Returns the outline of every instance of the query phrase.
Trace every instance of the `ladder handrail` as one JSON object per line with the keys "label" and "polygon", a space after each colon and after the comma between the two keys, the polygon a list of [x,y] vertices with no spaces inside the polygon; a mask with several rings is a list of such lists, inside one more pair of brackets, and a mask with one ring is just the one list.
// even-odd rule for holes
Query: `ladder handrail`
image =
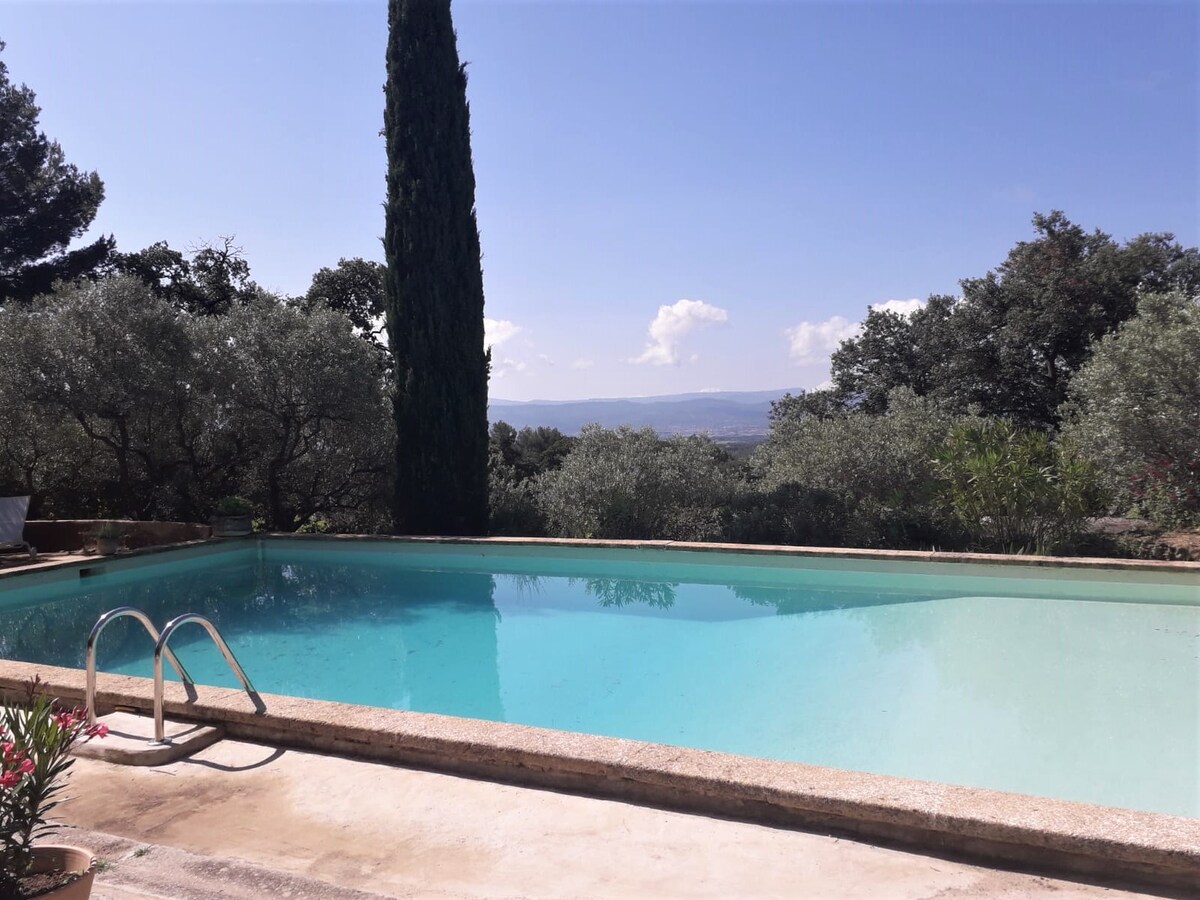
{"label": "ladder handrail", "polygon": [[157,641],[154,656],[154,707],[155,743],[165,743],[164,707],[164,688],[162,658],[165,653],[170,653],[168,643],[171,637],[180,626],[190,623],[200,624],[212,639],[239,680],[255,707],[256,713],[265,713],[266,707],[231,650],[215,626],[207,617],[194,613],[184,613],[167,623]]}
{"label": "ladder handrail", "polygon": [[[88,725],[95,724],[96,658],[96,649],[98,638],[108,624],[121,617],[133,617],[142,624],[151,638],[157,645],[160,635],[145,612],[139,609],[127,606],[123,606],[107,611],[100,616],[89,633],[86,646],[86,686],[85,703]],[[168,651],[167,658],[183,683],[190,701],[197,698],[193,681],[185,668],[172,651]]]}

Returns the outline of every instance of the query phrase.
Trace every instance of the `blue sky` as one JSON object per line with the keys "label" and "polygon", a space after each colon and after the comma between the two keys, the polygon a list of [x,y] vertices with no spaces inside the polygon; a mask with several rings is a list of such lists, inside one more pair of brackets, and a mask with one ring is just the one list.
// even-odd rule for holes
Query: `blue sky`
{"label": "blue sky", "polygon": [[[828,351],[873,305],[956,291],[957,280],[995,267],[1015,241],[1031,237],[1031,213],[1060,207],[1075,221],[1125,239],[1144,231],[1172,231],[1189,246],[1199,243],[1200,5],[1192,3],[514,2],[455,0],[460,56],[469,66],[477,197],[495,369],[491,393],[513,400],[816,386],[828,376]],[[78,166],[99,171],[108,192],[95,226],[129,251],[163,239],[180,248],[231,233],[245,249],[256,281],[282,292],[303,293],[316,270],[346,255],[381,259],[384,156],[381,137],[387,4],[381,0],[330,2],[0,2],[0,31],[11,76],[36,90],[44,127]]]}

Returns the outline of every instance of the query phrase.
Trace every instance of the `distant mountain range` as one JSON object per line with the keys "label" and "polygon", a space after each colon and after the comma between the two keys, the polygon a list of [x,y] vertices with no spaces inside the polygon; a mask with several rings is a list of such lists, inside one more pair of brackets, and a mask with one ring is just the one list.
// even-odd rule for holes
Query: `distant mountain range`
{"label": "distant mountain range", "polygon": [[768,433],[768,418],[771,402],[788,393],[798,393],[804,389],[793,388],[765,391],[739,392],[706,392],[644,397],[594,399],[571,401],[515,401],[493,398],[488,406],[491,423],[502,420],[516,428],[544,426],[554,427],[568,434],[576,434],[585,424],[596,423],[609,428],[625,425],[636,427],[650,427],[662,435],[706,433],[718,440],[759,440]]}

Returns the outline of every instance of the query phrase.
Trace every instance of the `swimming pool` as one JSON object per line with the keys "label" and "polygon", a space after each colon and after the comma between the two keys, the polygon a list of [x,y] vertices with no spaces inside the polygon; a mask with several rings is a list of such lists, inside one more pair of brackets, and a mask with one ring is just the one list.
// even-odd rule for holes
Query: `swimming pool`
{"label": "swimming pool", "polygon": [[[98,573],[23,586],[27,578],[0,579],[0,658],[82,667],[84,637],[99,614],[120,604],[143,608],[159,624],[184,611],[198,611],[216,622],[260,691],[510,722],[1190,816],[1200,815],[1200,580],[1196,573],[994,566],[684,551],[268,540],[203,555],[164,554]],[[150,675],[149,642],[136,623],[122,619],[105,630],[98,657],[102,670]],[[200,683],[236,685],[217,652],[198,629],[181,631],[171,645]]]}

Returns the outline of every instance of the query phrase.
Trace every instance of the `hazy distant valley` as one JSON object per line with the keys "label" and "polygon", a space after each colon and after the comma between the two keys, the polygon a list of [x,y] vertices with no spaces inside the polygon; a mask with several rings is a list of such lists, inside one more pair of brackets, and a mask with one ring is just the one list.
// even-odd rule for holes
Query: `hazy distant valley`
{"label": "hazy distant valley", "polygon": [[568,434],[576,434],[585,424],[596,423],[611,428],[626,424],[637,428],[650,427],[662,435],[705,433],[722,442],[755,442],[765,437],[768,431],[770,403],[787,393],[798,393],[799,388],[743,392],[712,392],[644,397],[593,399],[574,401],[515,401],[493,398],[489,404],[489,418],[492,423],[502,420],[517,428],[543,426],[555,427]]}

